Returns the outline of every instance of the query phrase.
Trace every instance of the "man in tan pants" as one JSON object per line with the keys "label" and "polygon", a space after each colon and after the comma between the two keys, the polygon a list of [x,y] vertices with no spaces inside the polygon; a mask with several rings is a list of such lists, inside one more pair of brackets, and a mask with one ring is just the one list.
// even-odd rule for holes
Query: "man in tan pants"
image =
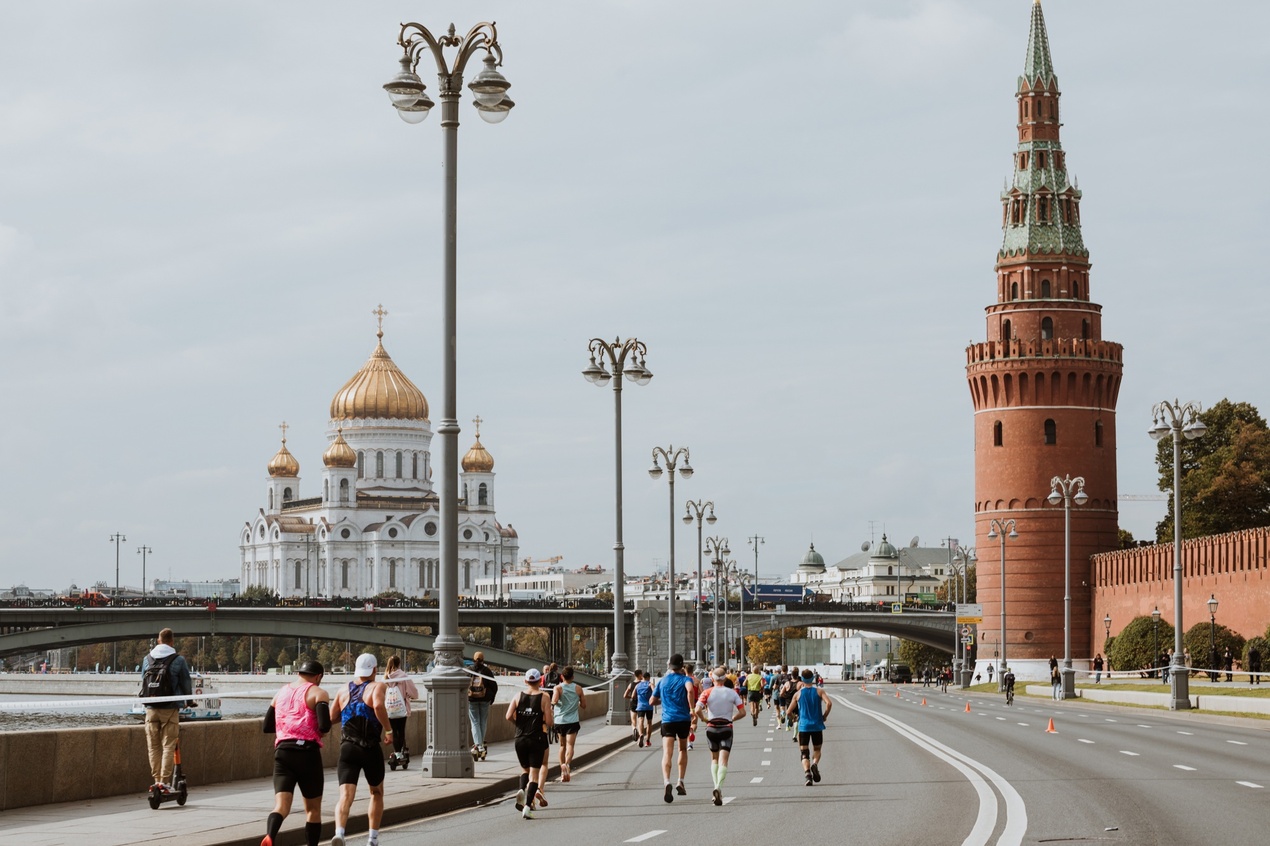
{"label": "man in tan pants", "polygon": [[[150,768],[155,787],[162,791],[168,791],[173,773],[175,752],[179,736],[179,711],[184,701],[146,702],[145,725]],[[188,664],[174,649],[174,634],[170,628],[164,628],[159,632],[157,644],[145,658],[142,665],[142,697],[188,695],[192,694],[192,681]]]}

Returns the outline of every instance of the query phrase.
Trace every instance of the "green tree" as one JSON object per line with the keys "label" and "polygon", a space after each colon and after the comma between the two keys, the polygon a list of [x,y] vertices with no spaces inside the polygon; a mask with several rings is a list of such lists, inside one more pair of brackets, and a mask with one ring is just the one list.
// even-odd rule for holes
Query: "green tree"
{"label": "green tree", "polygon": [[1118,549],[1130,549],[1136,547],[1138,544],[1131,532],[1122,528],[1118,530]]}
{"label": "green tree", "polygon": [[[1183,439],[1179,446],[1181,481],[1179,495],[1182,502],[1182,537],[1191,538],[1270,525],[1270,429],[1255,407],[1248,403],[1233,403],[1224,398],[1198,416],[1208,430],[1203,437],[1193,440]],[[1173,445],[1171,437],[1167,436],[1158,441],[1157,458],[1161,491],[1173,488]],[[1157,526],[1157,541],[1163,543],[1172,541],[1174,529],[1173,501],[1170,497],[1165,518]]]}
{"label": "green tree", "polygon": [[[965,568],[965,599],[961,595],[961,577],[959,573],[955,573],[943,584],[936,588],[935,593],[938,602],[949,602],[955,597],[964,602],[977,602],[977,565],[971,564]],[[958,584],[955,591],[952,586],[953,577],[958,579]]]}
{"label": "green tree", "polygon": [[1110,643],[1107,648],[1107,657],[1115,671],[1133,671],[1159,665],[1159,655],[1171,647],[1174,641],[1174,627],[1162,618],[1158,625],[1158,634],[1152,616],[1145,615],[1134,618]]}
{"label": "green tree", "polygon": [[942,667],[951,662],[951,649],[943,650],[913,641],[902,639],[899,650],[899,659],[910,666],[916,678],[927,666],[933,669]]}
{"label": "green tree", "polygon": [[[746,661],[762,666],[780,664],[782,655],[782,629],[764,631],[758,635],[749,635],[745,636],[746,646]],[[805,638],[807,633],[806,627],[788,627],[783,630],[785,639]]]}
{"label": "green tree", "polygon": [[[1223,665],[1220,659],[1228,648],[1234,657],[1243,657],[1246,640],[1243,636],[1218,623],[1214,628],[1211,621],[1207,622],[1200,621],[1194,624],[1184,635],[1183,642],[1191,657],[1191,667],[1200,670],[1220,669]],[[1212,642],[1214,642],[1218,661],[1214,662],[1212,652]]]}

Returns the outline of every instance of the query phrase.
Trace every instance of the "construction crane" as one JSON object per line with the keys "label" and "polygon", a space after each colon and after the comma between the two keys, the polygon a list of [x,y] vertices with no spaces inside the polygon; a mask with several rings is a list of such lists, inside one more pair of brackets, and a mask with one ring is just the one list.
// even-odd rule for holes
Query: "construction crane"
{"label": "construction crane", "polygon": [[[551,557],[535,559],[527,557],[521,560],[519,573],[526,574],[530,573],[535,569],[541,570],[548,569],[564,559],[563,554]],[[536,566],[534,565],[545,565],[547,566]]]}

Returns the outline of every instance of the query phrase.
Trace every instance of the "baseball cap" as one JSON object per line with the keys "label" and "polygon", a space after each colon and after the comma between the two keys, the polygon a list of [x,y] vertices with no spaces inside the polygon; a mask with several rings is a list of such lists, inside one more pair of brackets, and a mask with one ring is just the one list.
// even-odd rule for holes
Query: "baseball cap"
{"label": "baseball cap", "polygon": [[531,668],[525,672],[525,682],[533,683],[541,681],[542,676],[541,671],[535,668]]}
{"label": "baseball cap", "polygon": [[303,662],[297,667],[297,673],[303,675],[311,675],[315,676],[324,674],[324,666],[319,662],[311,659]]}
{"label": "baseball cap", "polygon": [[377,659],[373,654],[363,653],[357,657],[355,668],[357,678],[368,678],[374,675],[377,667]]}

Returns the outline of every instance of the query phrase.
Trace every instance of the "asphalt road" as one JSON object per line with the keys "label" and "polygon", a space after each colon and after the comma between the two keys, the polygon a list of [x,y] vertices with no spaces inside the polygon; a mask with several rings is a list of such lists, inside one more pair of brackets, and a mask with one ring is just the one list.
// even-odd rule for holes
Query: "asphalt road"
{"label": "asphalt road", "polygon": [[686,796],[663,802],[659,750],[629,746],[574,774],[572,783],[548,785],[549,806],[527,822],[513,810],[512,799],[385,831],[383,844],[509,842],[697,844],[741,837],[750,842],[917,844],[1123,843],[1128,844],[1263,844],[1270,836],[1270,725],[1252,721],[1020,698],[1008,709],[1001,698],[906,685],[897,699],[893,686],[830,685],[835,704],[826,733],[821,784],[805,787],[793,734],[776,730],[770,709],[761,713],[758,727],[739,721],[721,809],[710,802],[709,753],[703,740],[690,754]]}

